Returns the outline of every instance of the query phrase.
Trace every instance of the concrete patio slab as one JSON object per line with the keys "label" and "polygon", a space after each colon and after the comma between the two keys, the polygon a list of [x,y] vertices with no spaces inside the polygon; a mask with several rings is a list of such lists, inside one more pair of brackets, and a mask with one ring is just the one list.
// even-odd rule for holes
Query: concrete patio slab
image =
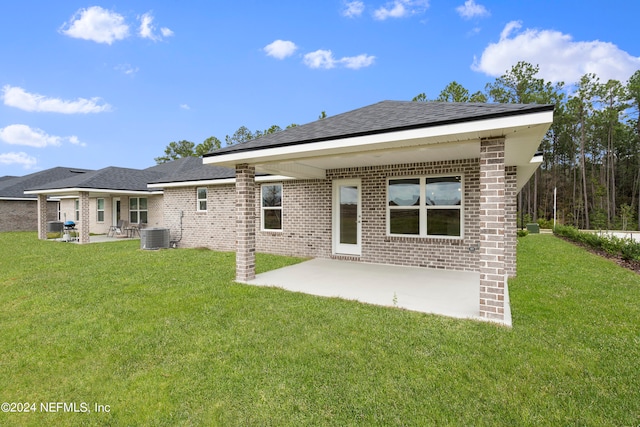
{"label": "concrete patio slab", "polygon": [[[479,273],[364,263],[325,259],[314,259],[309,261],[260,274],[254,279],[245,283],[252,285],[277,287],[292,291],[327,297],[336,297],[378,305],[402,308],[409,310],[453,317],[487,320],[479,317]],[[511,317],[508,308],[508,298],[506,298],[505,320],[504,324],[511,325]]]}

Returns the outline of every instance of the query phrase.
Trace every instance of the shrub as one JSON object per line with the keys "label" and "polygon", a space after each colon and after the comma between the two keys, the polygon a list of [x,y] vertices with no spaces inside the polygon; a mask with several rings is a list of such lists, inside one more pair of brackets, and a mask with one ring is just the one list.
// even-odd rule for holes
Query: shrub
{"label": "shrub", "polygon": [[517,236],[520,237],[524,237],[528,235],[529,234],[528,230],[524,229],[521,229],[517,231]]}
{"label": "shrub", "polygon": [[596,249],[601,249],[612,255],[619,255],[626,260],[636,260],[640,261],[640,243],[636,242],[630,238],[621,238],[611,235],[582,232],[572,226],[557,225],[554,230],[554,234],[567,238],[574,241],[582,243]]}

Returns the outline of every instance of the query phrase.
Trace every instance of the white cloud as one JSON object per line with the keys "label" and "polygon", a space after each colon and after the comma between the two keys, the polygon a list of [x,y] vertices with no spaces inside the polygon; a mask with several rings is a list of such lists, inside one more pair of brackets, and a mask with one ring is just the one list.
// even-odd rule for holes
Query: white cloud
{"label": "white cloud", "polygon": [[42,95],[29,93],[19,87],[13,87],[6,84],[3,88],[3,97],[5,105],[31,112],[53,112],[67,114],[81,114],[107,112],[112,110],[110,104],[100,104],[100,98],[94,98],[90,99],[80,98],[74,101],[70,101],[53,98],[49,98]]}
{"label": "white cloud", "polygon": [[161,36],[155,32],[155,25],[153,25],[154,18],[151,12],[148,12],[139,17],[140,23],[139,31],[138,33],[141,38],[145,38],[154,41],[160,41],[164,37],[168,37],[174,35],[173,31],[163,26],[160,30]]}
{"label": "white cloud", "polygon": [[345,7],[342,13],[343,16],[352,18],[353,17],[357,17],[361,15],[366,7],[362,1],[351,1],[345,3]]}
{"label": "white cloud", "polygon": [[71,144],[76,145],[83,147],[86,147],[87,144],[79,141],[78,137],[76,136],[71,136],[66,138]]}
{"label": "white cloud", "polygon": [[525,61],[540,67],[539,77],[551,82],[576,83],[585,73],[594,73],[604,81],[615,79],[624,82],[640,67],[640,57],[635,57],[620,49],[615,44],[599,41],[574,41],[570,35],[553,30],[541,30],[527,29],[518,33],[522,26],[520,22],[514,21],[507,24],[501,33],[500,40],[487,46],[479,59],[475,59],[471,69],[496,77],[503,74],[519,61]]}
{"label": "white cloud", "polygon": [[357,56],[353,57],[344,57],[339,61],[346,67],[352,69],[357,69],[365,67],[372,65],[376,57],[374,56],[363,54]]}
{"label": "white cloud", "polygon": [[30,156],[26,153],[22,152],[11,152],[7,153],[0,153],[0,164],[10,165],[15,164],[22,165],[26,169],[30,169],[36,165],[37,161],[34,157]]}
{"label": "white cloud", "polygon": [[429,0],[395,0],[379,8],[374,11],[374,18],[378,20],[385,20],[389,18],[400,18],[424,12],[429,6]]}
{"label": "white cloud", "polygon": [[305,54],[303,60],[306,65],[311,68],[319,68],[330,69],[335,67],[336,60],[335,60],[331,51],[329,50],[317,50],[317,51]]}
{"label": "white cloud", "polygon": [[304,55],[303,61],[309,68],[318,69],[316,68],[331,69],[339,65],[342,65],[347,68],[356,69],[369,66],[373,64],[375,57],[370,55],[363,54],[352,57],[344,57],[340,59],[335,58],[331,50],[322,50],[322,49]]}
{"label": "white cloud", "polygon": [[153,17],[150,12],[146,12],[148,13],[143,14],[140,18],[141,23],[139,29],[139,36],[143,38],[147,38],[155,41],[159,39],[153,34],[155,28],[152,23],[153,21]]}
{"label": "white cloud", "polygon": [[179,108],[180,107],[182,109],[186,110],[190,110],[190,106],[187,104],[180,104]]}
{"label": "white cloud", "polygon": [[277,59],[283,59],[292,55],[297,50],[297,46],[293,42],[289,41],[280,40],[276,40],[263,48],[263,49],[267,55],[273,57]]}
{"label": "white cloud", "polygon": [[482,5],[478,4],[473,0],[466,0],[464,5],[457,7],[456,10],[461,17],[465,19],[470,19],[474,17],[484,17],[490,15],[489,11]]}
{"label": "white cloud", "polygon": [[77,11],[71,19],[70,23],[65,22],[60,29],[62,33],[70,37],[94,41],[98,43],[105,43],[111,45],[114,41],[126,38],[129,34],[129,27],[125,22],[125,18],[120,14],[102,8],[98,6],[93,6],[86,9],[81,9]]}
{"label": "white cloud", "polygon": [[28,146],[41,148],[48,146],[57,146],[61,145],[63,137],[49,135],[40,129],[34,128],[33,129],[26,125],[20,124],[14,124],[0,129],[0,140],[8,144]]}

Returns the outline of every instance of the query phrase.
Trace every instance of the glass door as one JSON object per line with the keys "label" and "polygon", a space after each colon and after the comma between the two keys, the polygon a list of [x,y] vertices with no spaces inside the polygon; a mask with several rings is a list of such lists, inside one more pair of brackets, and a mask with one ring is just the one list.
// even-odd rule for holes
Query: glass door
{"label": "glass door", "polygon": [[360,179],[352,180],[336,180],[333,184],[333,210],[334,214],[333,221],[333,229],[334,253],[338,254],[361,255],[361,202]]}

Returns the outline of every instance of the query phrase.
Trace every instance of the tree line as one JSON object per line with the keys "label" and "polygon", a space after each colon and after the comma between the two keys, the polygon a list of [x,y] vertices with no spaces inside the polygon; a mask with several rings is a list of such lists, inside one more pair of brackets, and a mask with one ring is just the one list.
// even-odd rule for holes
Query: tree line
{"label": "tree line", "polygon": [[[557,217],[559,222],[585,229],[640,229],[640,69],[625,82],[615,80],[601,81],[595,73],[585,74],[576,84],[552,83],[539,77],[539,67],[526,62],[519,62],[504,74],[486,85],[483,91],[471,92],[455,81],[451,82],[432,100],[423,92],[412,98],[416,102],[442,101],[451,102],[550,104],[555,105],[554,120],[540,147],[543,153],[543,163],[520,192],[518,202],[519,217],[524,217],[526,221],[550,221],[554,214],[554,188],[557,192]],[[189,141],[172,142],[165,148],[165,155],[155,159],[158,164],[186,156],[200,156],[221,147],[222,142],[214,136],[197,145]],[[275,125],[266,130],[252,132],[243,125],[233,135],[225,137],[225,145],[232,145],[282,130],[279,126]],[[323,110],[319,119],[328,117]]]}

